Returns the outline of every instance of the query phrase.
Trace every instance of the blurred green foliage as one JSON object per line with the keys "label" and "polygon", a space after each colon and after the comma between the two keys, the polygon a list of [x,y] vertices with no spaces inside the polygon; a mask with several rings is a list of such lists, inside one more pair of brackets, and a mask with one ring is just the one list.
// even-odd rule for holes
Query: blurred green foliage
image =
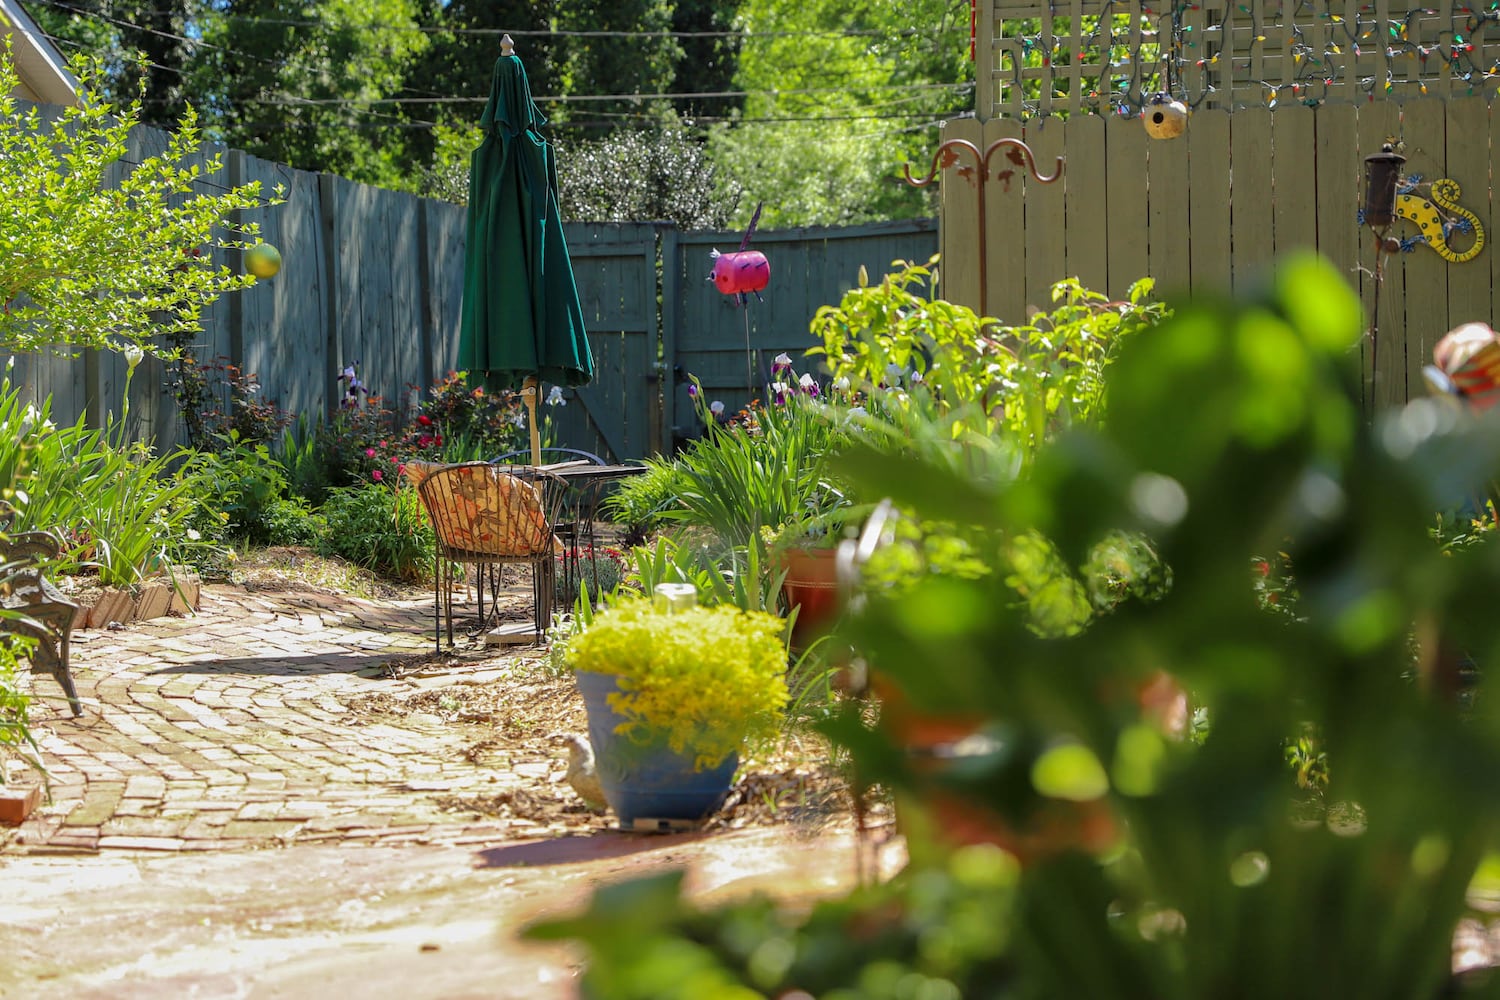
{"label": "blurred green foliage", "polygon": [[[1500,580],[1500,552],[1486,543],[1445,551],[1429,537],[1433,511],[1457,508],[1500,468],[1500,427],[1421,400],[1371,417],[1358,404],[1359,304],[1338,273],[1314,257],[1283,259],[1260,290],[1235,301],[1184,302],[1170,321],[1129,340],[1109,374],[1108,424],[1071,430],[1038,451],[1032,476],[999,482],[970,480],[933,463],[879,483],[904,510],[1000,539],[1043,536],[1060,568],[1087,590],[1083,571],[1104,539],[1146,538],[1173,575],[1169,590],[1153,581],[1080,629],[1038,630],[1033,609],[1014,606],[1005,572],[925,575],[900,587],[867,586],[845,633],[886,689],[926,714],[969,719],[972,736],[950,748],[946,765],[906,753],[886,712],[875,726],[858,703],[826,728],[852,755],[860,781],[891,788],[936,830],[957,830],[952,814],[971,822],[969,836],[913,845],[913,864],[897,879],[799,915],[758,900],[699,912],[669,878],[609,888],[582,916],[533,928],[533,935],[581,937],[591,949],[582,994],[594,998],[685,996],[696,985],[716,996],[1132,998],[1433,998],[1452,995],[1453,932],[1493,833],[1500,797],[1500,707],[1481,692],[1471,708],[1434,694],[1428,680],[1433,650],[1411,639],[1418,626],[1486,664],[1500,656],[1492,599]],[[1257,586],[1265,552],[1281,553],[1296,570],[1297,615],[1267,614]],[[1163,720],[1162,678],[1191,696],[1192,732]],[[1025,845],[1020,866],[988,843],[955,847],[955,839]],[[1500,979],[1467,983],[1466,996],[1500,995]],[[1310,813],[1298,777],[1322,790],[1323,806]],[[998,544],[973,553],[999,562]]]}

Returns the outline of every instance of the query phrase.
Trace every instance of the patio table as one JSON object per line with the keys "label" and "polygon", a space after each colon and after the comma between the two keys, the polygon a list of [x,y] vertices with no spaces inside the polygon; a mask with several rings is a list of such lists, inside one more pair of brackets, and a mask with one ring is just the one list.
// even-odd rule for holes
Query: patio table
{"label": "patio table", "polygon": [[[562,480],[572,495],[573,520],[569,523],[560,525],[557,533],[565,548],[563,575],[566,592],[572,593],[574,587],[580,583],[580,557],[584,549],[592,553],[595,543],[595,516],[605,490],[610,485],[626,478],[645,473],[648,468],[643,465],[621,464],[604,465],[582,464],[553,469],[555,474]],[[599,586],[596,567],[594,585]]]}

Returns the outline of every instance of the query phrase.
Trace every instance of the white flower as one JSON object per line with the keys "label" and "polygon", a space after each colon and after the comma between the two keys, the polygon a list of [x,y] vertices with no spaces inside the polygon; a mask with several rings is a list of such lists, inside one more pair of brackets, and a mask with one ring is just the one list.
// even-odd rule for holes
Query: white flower
{"label": "white flower", "polygon": [[850,379],[846,376],[842,376],[833,382],[833,388],[839,391],[848,391],[851,386]]}
{"label": "white flower", "polygon": [[924,380],[921,372],[913,370],[910,376],[910,381],[913,383],[922,383]]}
{"label": "white flower", "polygon": [[903,368],[893,362],[888,364],[885,371],[886,381],[893,385],[899,384],[905,372]]}
{"label": "white flower", "polygon": [[546,401],[547,405],[552,406],[566,405],[566,401],[563,396],[563,392],[560,386],[554,385],[549,391]]}
{"label": "white flower", "polygon": [[509,418],[509,422],[518,427],[525,427],[525,415],[523,411],[518,411]]}
{"label": "white flower", "polygon": [[773,393],[778,396],[784,396],[790,390],[790,386],[786,383],[778,381],[771,383],[770,387]]}
{"label": "white flower", "polygon": [[848,411],[851,416],[863,417],[868,415],[866,409],[862,406],[854,406]]}
{"label": "white flower", "polygon": [[773,369],[787,369],[791,368],[793,363],[788,353],[782,352],[776,356],[773,362]]}
{"label": "white flower", "polygon": [[125,347],[123,352],[126,359],[129,371],[133,371],[140,364],[144,357],[145,351],[138,345],[132,344]]}
{"label": "white flower", "polygon": [[41,414],[33,404],[28,403],[23,413],[19,431],[20,436],[25,436],[34,432],[41,434],[49,434],[57,430],[54,421],[41,419]]}
{"label": "white flower", "polygon": [[710,413],[716,417],[721,416],[725,409],[725,405],[723,401],[719,400],[714,400],[709,407]]}

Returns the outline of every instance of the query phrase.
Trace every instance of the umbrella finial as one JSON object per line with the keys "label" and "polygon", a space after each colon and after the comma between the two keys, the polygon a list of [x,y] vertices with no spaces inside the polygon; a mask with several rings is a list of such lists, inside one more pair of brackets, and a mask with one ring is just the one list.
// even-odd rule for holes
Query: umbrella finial
{"label": "umbrella finial", "polygon": [[508,33],[501,38],[501,44],[502,56],[512,56],[514,48],[514,41]]}

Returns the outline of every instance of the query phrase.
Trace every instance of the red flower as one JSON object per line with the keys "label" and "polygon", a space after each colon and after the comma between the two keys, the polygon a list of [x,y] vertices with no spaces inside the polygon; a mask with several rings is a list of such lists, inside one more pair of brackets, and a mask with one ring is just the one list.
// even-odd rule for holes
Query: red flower
{"label": "red flower", "polygon": [[1263,577],[1269,576],[1270,572],[1270,566],[1268,562],[1264,560],[1256,560],[1253,564],[1253,568]]}
{"label": "red flower", "polygon": [[433,440],[432,435],[423,435],[418,438],[418,447],[425,448],[432,444]]}
{"label": "red flower", "polygon": [[425,414],[419,414],[417,418],[418,423],[423,426],[429,426],[433,423],[431,417]]}

